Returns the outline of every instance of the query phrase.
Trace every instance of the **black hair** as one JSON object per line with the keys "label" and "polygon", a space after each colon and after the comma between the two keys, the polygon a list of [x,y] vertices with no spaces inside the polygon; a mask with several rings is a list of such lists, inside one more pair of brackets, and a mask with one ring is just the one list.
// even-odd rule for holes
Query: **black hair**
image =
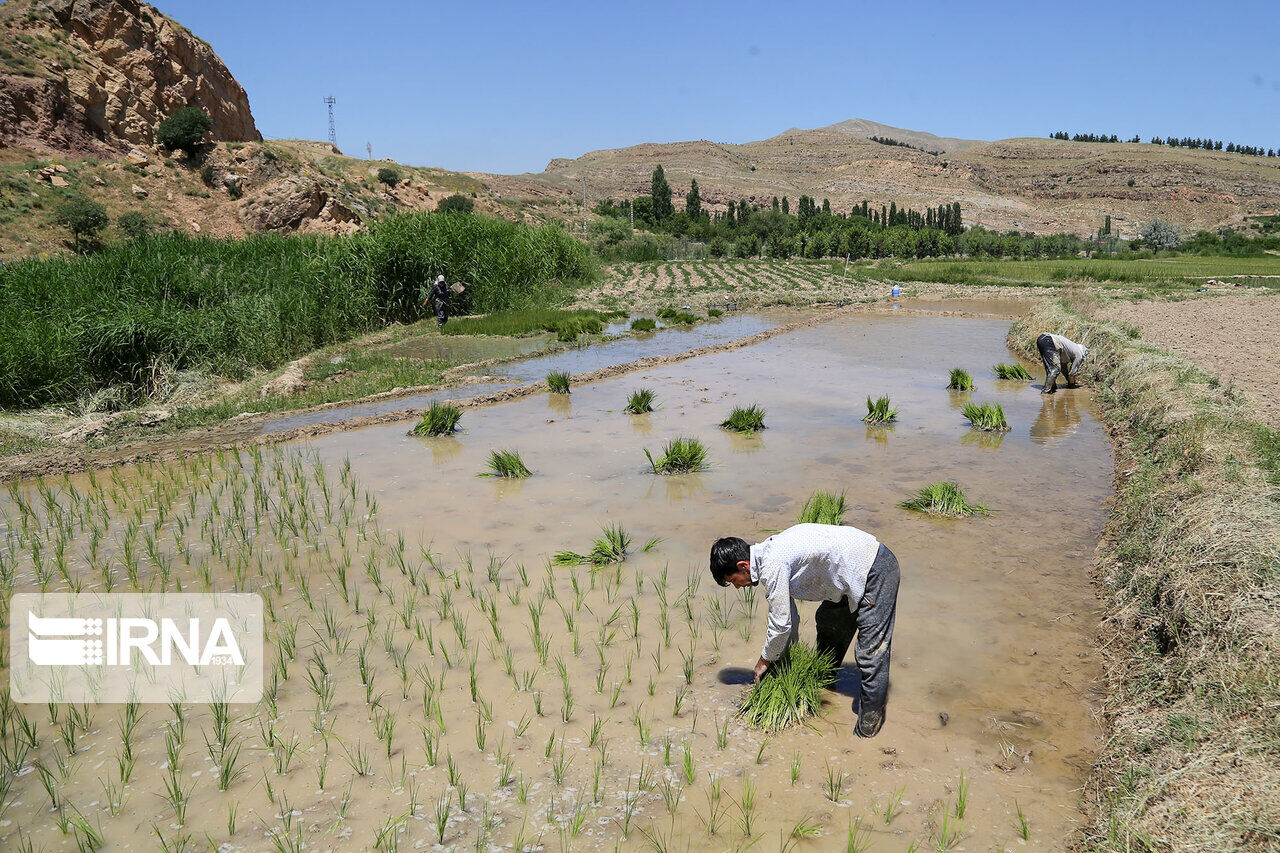
{"label": "black hair", "polygon": [[738,571],[737,563],[741,561],[750,561],[750,544],[739,537],[724,537],[715,541],[710,551],[710,569],[713,577],[717,584],[722,587],[728,585],[727,576]]}

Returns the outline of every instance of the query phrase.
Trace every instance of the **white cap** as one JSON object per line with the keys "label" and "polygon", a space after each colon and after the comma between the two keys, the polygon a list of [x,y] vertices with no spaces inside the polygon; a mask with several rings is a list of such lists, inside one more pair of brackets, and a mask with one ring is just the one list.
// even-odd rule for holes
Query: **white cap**
{"label": "white cap", "polygon": [[439,275],[437,279],[437,283],[440,283],[445,281],[445,276],[441,275]]}

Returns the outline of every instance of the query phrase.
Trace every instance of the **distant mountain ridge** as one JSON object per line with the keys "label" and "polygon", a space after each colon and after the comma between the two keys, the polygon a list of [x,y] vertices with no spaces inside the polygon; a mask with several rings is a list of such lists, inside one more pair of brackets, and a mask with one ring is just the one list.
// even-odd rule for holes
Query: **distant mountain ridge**
{"label": "distant mountain ridge", "polygon": [[895,140],[925,151],[937,151],[945,153],[981,144],[987,140],[966,139],[950,137],[941,137],[929,132],[908,130],[861,118],[853,118],[819,129],[845,133],[864,138],[881,137]]}

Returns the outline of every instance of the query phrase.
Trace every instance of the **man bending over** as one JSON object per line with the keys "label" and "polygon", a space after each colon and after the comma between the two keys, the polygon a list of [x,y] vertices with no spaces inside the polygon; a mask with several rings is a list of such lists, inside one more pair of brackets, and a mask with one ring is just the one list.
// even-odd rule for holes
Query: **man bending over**
{"label": "man bending over", "polygon": [[1042,393],[1051,394],[1056,392],[1056,383],[1059,373],[1065,378],[1067,388],[1078,388],[1079,371],[1089,353],[1089,348],[1056,334],[1041,334],[1037,340],[1037,347],[1044,363],[1046,375]]}
{"label": "man bending over", "polygon": [[720,586],[748,587],[764,584],[769,605],[767,637],[753,673],[758,681],[799,635],[796,599],[821,602],[815,615],[817,652],[828,655],[836,667],[842,663],[856,632],[855,660],[862,676],[855,733],[861,737],[874,737],[883,725],[888,688],[890,656],[899,581],[899,565],[893,553],[873,536],[853,527],[800,523],[753,546],[738,537],[722,537],[713,544],[710,557],[711,574]]}

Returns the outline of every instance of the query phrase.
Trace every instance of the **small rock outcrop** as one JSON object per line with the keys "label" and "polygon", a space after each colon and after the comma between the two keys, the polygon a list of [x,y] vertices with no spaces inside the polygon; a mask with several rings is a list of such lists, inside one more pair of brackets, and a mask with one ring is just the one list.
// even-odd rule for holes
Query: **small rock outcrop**
{"label": "small rock outcrop", "polygon": [[32,149],[81,153],[114,153],[152,144],[159,121],[182,107],[195,106],[210,114],[215,139],[230,141],[260,141],[245,92],[209,45],[150,5],[134,0],[7,0],[0,8],[0,138],[2,142]]}

